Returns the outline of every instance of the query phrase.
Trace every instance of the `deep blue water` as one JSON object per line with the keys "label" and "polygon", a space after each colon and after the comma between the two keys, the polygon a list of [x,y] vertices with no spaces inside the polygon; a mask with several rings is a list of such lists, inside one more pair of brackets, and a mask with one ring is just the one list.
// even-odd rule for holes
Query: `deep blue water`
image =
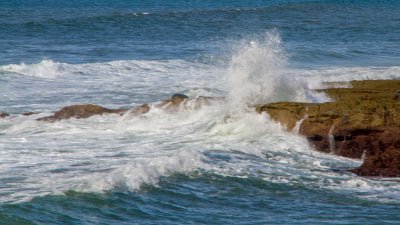
{"label": "deep blue water", "polygon": [[292,56],[292,63],[329,65],[334,64],[394,64],[399,57],[400,25],[399,11],[400,5],[399,1],[276,1],[94,1],[1,1],[0,23],[2,31],[0,35],[1,64],[25,62],[37,62],[43,58],[50,58],[57,61],[73,63],[107,61],[118,59],[171,59],[182,58],[196,60],[205,60],[209,57],[224,57],[238,41],[261,36],[269,29],[277,29],[281,34],[285,47]]}
{"label": "deep blue water", "polygon": [[[243,43],[260,40],[271,30],[279,33],[283,48],[288,58],[288,67],[296,69],[395,67],[400,66],[400,1],[319,1],[283,0],[261,1],[201,1],[171,0],[130,1],[82,0],[64,1],[48,0],[8,1],[0,0],[0,66],[25,63],[28,67],[49,60],[74,75],[75,83],[68,83],[71,78],[50,79],[33,76],[24,77],[5,69],[0,70],[1,112],[11,108],[17,113],[22,108],[49,111],[67,103],[93,102],[117,106],[124,106],[142,101],[155,101],[175,90],[196,90],[194,82],[178,77],[185,84],[176,84],[176,89],[163,87],[174,85],[172,72],[165,77],[148,81],[131,92],[129,84],[139,72],[124,64],[116,66],[113,61],[162,62],[167,64],[156,68],[139,65],[141,74],[147,71],[153,76],[161,76],[163,71],[176,67],[185,69],[181,62],[193,63],[192,70],[201,70],[205,66],[225,68],[237,50]],[[353,163],[340,159],[331,164],[323,160],[323,167],[314,170],[307,167],[314,161],[312,153],[304,154],[312,160],[302,158],[303,152],[297,152],[295,163],[304,163],[307,169],[327,177],[321,179],[298,171],[296,165],[275,169],[276,162],[292,154],[292,147],[285,147],[285,137],[275,141],[255,144],[255,148],[267,143],[262,150],[265,158],[260,159],[239,149],[240,141],[232,147],[214,146],[208,138],[201,146],[212,149],[205,153],[205,158],[222,170],[198,168],[189,171],[161,173],[158,183],[144,181],[139,189],[131,188],[128,181],[102,192],[75,189],[59,191],[56,179],[54,193],[47,193],[52,182],[46,183],[46,194],[37,194],[36,188],[21,186],[25,183],[40,181],[41,168],[46,162],[22,166],[32,166],[34,172],[26,174],[26,169],[7,171],[8,162],[3,155],[1,172],[11,177],[0,176],[0,224],[256,224],[400,224],[400,195],[398,181],[380,186],[379,181],[359,180],[352,175],[334,170],[336,166],[349,166]],[[51,168],[52,173],[73,174],[75,166],[88,174],[112,170],[115,165],[102,167],[102,161],[95,161],[91,167],[90,157],[96,158],[96,154],[87,156],[89,161],[62,155],[72,149],[94,149],[106,152],[111,149],[116,155],[104,156],[104,160],[127,156],[116,165],[127,163],[137,154],[124,150],[132,144],[136,149],[189,149],[192,139],[181,141],[179,132],[168,141],[133,144],[136,134],[129,133],[123,137],[96,136],[50,137],[45,131],[25,131],[13,121],[0,126],[0,149],[2,154],[20,150],[22,155],[31,150],[47,159],[45,155],[71,163],[71,167]],[[259,163],[261,168],[254,166],[230,173],[224,170],[224,162],[233,159]],[[104,68],[94,69],[98,64],[119,75],[107,81],[108,73],[100,75]],[[26,138],[29,143],[4,143],[12,139]],[[206,155],[214,151],[227,151],[226,156]],[[244,147],[252,148],[255,140],[244,140]],[[269,144],[284,153],[273,152],[269,157]],[[119,74],[122,69],[132,70],[132,76],[128,78],[125,73]],[[29,145],[30,138],[45,146]],[[58,155],[41,149],[60,150]],[[116,140],[113,147],[101,147]],[[64,124],[70,130],[76,125]],[[152,140],[152,136],[145,134],[146,139]],[[143,98],[136,96],[147,92]],[[390,76],[399,77],[394,71]],[[207,86],[208,79],[200,87]],[[24,164],[16,159],[15,164]]]}
{"label": "deep blue water", "polygon": [[30,224],[29,221],[34,221],[40,224],[198,224],[396,224],[400,218],[398,214],[398,204],[377,205],[370,201],[361,201],[348,195],[337,195],[321,190],[317,191],[309,189],[301,185],[293,186],[270,184],[257,179],[251,179],[229,178],[210,175],[189,178],[181,175],[177,175],[162,180],[159,187],[146,186],[137,193],[115,192],[103,194],[84,194],[76,192],[68,192],[63,196],[53,196],[38,198],[24,204],[2,206],[1,219],[7,224]]}

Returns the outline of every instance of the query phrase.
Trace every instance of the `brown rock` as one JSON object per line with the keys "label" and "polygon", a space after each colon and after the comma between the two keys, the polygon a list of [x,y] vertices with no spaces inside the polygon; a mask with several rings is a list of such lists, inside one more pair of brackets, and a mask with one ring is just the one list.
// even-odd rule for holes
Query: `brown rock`
{"label": "brown rock", "polygon": [[30,116],[31,115],[38,114],[35,112],[25,112],[21,114],[25,116]]}
{"label": "brown rock", "polygon": [[[395,137],[400,131],[400,101],[396,100],[399,99],[400,81],[382,80],[376,81],[353,81],[349,84],[353,88],[331,88],[324,90],[317,90],[324,92],[336,102],[331,102],[316,104],[283,102],[266,104],[257,107],[257,112],[267,112],[271,118],[282,123],[291,131],[298,121],[303,120],[300,126],[299,133],[307,138],[309,142],[316,150],[352,158],[361,158],[364,154],[367,157],[365,162],[361,168],[353,171],[361,175],[400,176],[398,168],[399,164],[397,159],[400,148],[400,144]],[[386,160],[389,155],[393,157],[393,160]]]}
{"label": "brown rock", "polygon": [[398,133],[400,132],[400,128],[396,127],[397,128],[387,129],[379,133],[368,136],[374,146],[371,146],[364,162],[360,168],[354,169],[350,171],[362,176],[375,176],[396,177],[400,177],[400,140],[398,137]]}
{"label": "brown rock", "polygon": [[174,94],[171,98],[171,99],[161,101],[160,103],[155,105],[155,107],[159,108],[163,108],[169,110],[175,109],[183,103],[189,99],[188,96],[181,94]]}
{"label": "brown rock", "polygon": [[127,110],[117,109],[118,110],[105,108],[97,105],[89,104],[86,104],[82,105],[73,105],[65,107],[58,111],[53,114],[55,115],[37,119],[43,121],[48,121],[52,122],[57,121],[64,119],[75,118],[87,118],[96,115],[108,114],[113,113],[122,113],[126,111]]}
{"label": "brown rock", "polygon": [[[117,113],[121,114],[128,113],[131,115],[136,116],[149,112],[150,108],[149,104],[144,104],[140,106],[136,107],[129,110],[121,109],[110,109],[102,107],[97,105],[89,104],[85,104],[83,105],[74,105],[65,107],[60,110],[56,112],[51,116],[40,118],[37,120],[42,121],[48,121],[52,122],[57,121],[64,119],[75,118],[87,118],[96,115],[108,114],[113,113]],[[205,97],[201,97],[193,99],[189,99],[188,96],[181,94],[174,94],[170,99],[162,101],[158,104],[155,105],[155,107],[162,108],[166,110],[171,111],[177,110],[181,107],[187,106],[189,100],[194,102],[189,102],[195,104],[195,108],[198,108],[204,105],[210,104],[210,101],[215,100],[221,98]],[[35,113],[30,112],[27,112],[22,115],[31,115]]]}
{"label": "brown rock", "polygon": [[144,114],[150,111],[150,106],[148,104],[144,104],[138,107],[135,107],[130,110],[129,110],[125,113],[129,113],[130,115],[137,116],[143,114]]}
{"label": "brown rock", "polygon": [[286,102],[279,102],[275,103],[271,103],[266,105],[260,105],[256,107],[256,111],[260,113],[265,112],[269,114],[272,119],[281,122],[285,126],[288,131],[292,130],[295,126],[297,122],[304,118],[307,114],[307,112],[310,107],[314,107],[315,104],[309,103]]}
{"label": "brown rock", "polygon": [[171,98],[171,100],[170,100],[173,105],[178,105],[182,103],[184,101],[188,99],[189,99],[189,97],[185,95],[181,94],[174,94]]}

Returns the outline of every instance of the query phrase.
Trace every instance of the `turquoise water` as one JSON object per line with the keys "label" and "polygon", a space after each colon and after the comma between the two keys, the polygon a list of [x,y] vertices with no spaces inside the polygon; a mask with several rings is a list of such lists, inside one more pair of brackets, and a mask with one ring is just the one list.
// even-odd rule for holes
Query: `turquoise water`
{"label": "turquoise water", "polygon": [[[12,116],[0,120],[0,224],[318,224],[400,224],[400,184],[398,179],[363,178],[344,171],[360,165],[361,161],[315,152],[295,130],[288,132],[278,124],[244,106],[281,100],[317,102],[328,101],[326,97],[311,90],[323,86],[323,81],[347,81],[355,79],[398,79],[400,75],[400,1],[306,1],[294,0],[254,1],[54,1],[0,1],[0,112],[10,112]],[[173,113],[156,110],[140,117],[98,116],[86,119],[44,123],[35,120],[70,104],[93,103],[113,108],[127,108],[168,98],[176,92],[192,96],[227,96],[227,103],[218,103],[199,109],[189,108]],[[25,117],[18,114],[32,110],[39,113]]]}

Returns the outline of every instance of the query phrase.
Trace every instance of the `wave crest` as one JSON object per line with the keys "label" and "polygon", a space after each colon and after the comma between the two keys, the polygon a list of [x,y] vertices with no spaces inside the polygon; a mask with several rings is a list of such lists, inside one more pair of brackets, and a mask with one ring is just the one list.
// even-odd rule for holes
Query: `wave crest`
{"label": "wave crest", "polygon": [[55,62],[49,59],[47,59],[35,64],[27,64],[23,63],[19,64],[12,64],[8,65],[0,66],[0,71],[4,72],[20,74],[21,75],[29,76],[33,77],[50,78],[54,78],[58,76],[61,72],[63,65],[62,63]]}
{"label": "wave crest", "polygon": [[134,160],[128,164],[118,168],[106,175],[95,176],[86,183],[86,184],[76,188],[81,191],[93,191],[100,192],[114,189],[115,188],[121,188],[133,191],[140,189],[143,184],[157,185],[160,177],[167,176],[176,173],[185,173],[190,172],[197,168],[201,162],[201,158],[199,152],[188,150],[184,151],[180,151],[164,156],[145,158],[141,158]]}

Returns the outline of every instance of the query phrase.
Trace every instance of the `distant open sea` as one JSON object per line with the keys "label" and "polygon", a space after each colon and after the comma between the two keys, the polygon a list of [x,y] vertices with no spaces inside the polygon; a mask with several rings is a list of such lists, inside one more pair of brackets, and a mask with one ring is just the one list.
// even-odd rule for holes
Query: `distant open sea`
{"label": "distant open sea", "polygon": [[[325,102],[327,97],[311,90],[323,87],[323,82],[368,79],[400,79],[400,1],[340,0],[269,0],[219,0],[150,0],[146,1],[124,0],[7,0],[0,0],[0,112],[8,112],[12,116],[0,119],[0,225],[49,224],[321,224],[400,224],[400,179],[361,178],[345,170],[361,165],[362,161],[316,152],[296,130],[289,132],[264,114],[257,114],[249,105],[279,101]],[[227,96],[227,102],[196,109],[186,109],[172,114],[158,109],[137,117],[112,115],[96,116],[85,119],[73,119],[50,123],[35,120],[68,105],[90,103],[112,108],[128,108],[169,98],[174,92],[190,96]],[[20,114],[31,111],[39,113],[28,116]]]}

